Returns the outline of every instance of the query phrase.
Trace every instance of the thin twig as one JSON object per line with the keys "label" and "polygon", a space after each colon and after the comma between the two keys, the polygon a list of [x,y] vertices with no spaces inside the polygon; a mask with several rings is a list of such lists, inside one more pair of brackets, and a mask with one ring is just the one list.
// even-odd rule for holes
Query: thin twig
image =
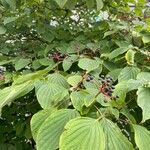
{"label": "thin twig", "polygon": [[100,108],[99,110],[95,104],[94,106],[100,115],[101,116],[103,116],[102,111],[101,113]]}

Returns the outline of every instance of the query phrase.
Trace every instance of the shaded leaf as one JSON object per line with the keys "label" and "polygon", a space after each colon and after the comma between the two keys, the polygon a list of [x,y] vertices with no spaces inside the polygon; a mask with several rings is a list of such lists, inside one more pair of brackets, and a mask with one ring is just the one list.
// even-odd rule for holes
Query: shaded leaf
{"label": "shaded leaf", "polygon": [[127,67],[123,68],[118,77],[119,82],[124,81],[126,81],[130,79],[136,79],[137,76],[140,71],[140,69],[136,67]]}
{"label": "shaded leaf", "polygon": [[12,10],[15,10],[16,8],[16,0],[5,0]]}
{"label": "shaded leaf", "polygon": [[97,4],[97,10],[100,11],[103,7],[104,3],[103,5],[103,0],[96,0]]}
{"label": "shaded leaf", "polygon": [[135,118],[131,115],[128,109],[124,108],[122,108],[120,112],[122,114],[128,118],[132,123],[136,123],[136,122]]}
{"label": "shaded leaf", "polygon": [[86,4],[89,9],[94,7],[95,3],[93,0],[86,0]]}
{"label": "shaded leaf", "polygon": [[6,28],[5,28],[2,26],[0,26],[0,35],[3,34],[7,33],[6,32]]}
{"label": "shaded leaf", "polygon": [[4,19],[4,23],[3,21],[4,25],[5,25],[14,21],[19,17],[7,17],[5,18]]}
{"label": "shaded leaf", "polygon": [[141,81],[143,85],[144,84],[149,84],[150,86],[150,72],[142,72],[137,75],[137,80]]}
{"label": "shaded leaf", "polygon": [[87,58],[83,58],[79,60],[78,66],[84,70],[87,70],[89,72],[99,67],[100,63],[98,60],[95,60]]}
{"label": "shaded leaf", "polygon": [[33,85],[33,83],[29,81],[30,82],[27,82],[23,84],[11,86],[12,87],[7,87],[2,90],[0,90],[0,109],[7,104],[8,104],[14,100],[22,96],[23,96],[29,92],[34,88]]}
{"label": "shaded leaf", "polygon": [[39,59],[39,63],[44,66],[51,66],[49,65],[53,66],[55,64],[54,61],[47,58],[42,58],[44,59]]}
{"label": "shaded leaf", "polygon": [[109,59],[112,59],[120,55],[121,54],[125,53],[129,48],[130,47],[120,47],[112,51],[109,55]]}
{"label": "shaded leaf", "polygon": [[17,71],[25,67],[30,63],[30,59],[21,59],[23,58],[19,59],[19,60],[15,62],[15,67],[16,71]]}
{"label": "shaded leaf", "polygon": [[68,0],[55,0],[57,4],[58,4],[60,8],[63,8],[66,3]]}

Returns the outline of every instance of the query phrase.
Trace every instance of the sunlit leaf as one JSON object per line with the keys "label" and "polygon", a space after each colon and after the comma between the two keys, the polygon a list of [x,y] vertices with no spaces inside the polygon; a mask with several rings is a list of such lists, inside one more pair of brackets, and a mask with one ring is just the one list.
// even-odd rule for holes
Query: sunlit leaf
{"label": "sunlit leaf", "polygon": [[78,116],[79,116],[78,112],[74,111],[76,110],[67,109],[63,109],[54,113],[47,118],[44,122],[40,128],[38,132],[37,139],[37,149],[40,150],[54,150],[58,148],[59,140],[60,136],[64,130],[64,127],[68,121]]}
{"label": "sunlit leaf", "polygon": [[134,130],[135,134],[135,141],[139,149],[140,150],[149,150],[150,148],[150,143],[149,145],[150,137],[150,131],[149,131],[145,128],[139,125],[133,125]]}
{"label": "sunlit leaf", "polygon": [[150,88],[148,88],[140,87],[137,92],[138,97],[137,100],[138,105],[142,108],[143,119],[141,120],[144,122],[149,119],[150,119],[150,108],[149,110],[150,106]]}
{"label": "sunlit leaf", "polygon": [[83,58],[79,60],[78,66],[83,69],[88,71],[89,72],[99,67],[100,63],[98,60],[95,60],[87,58]]}
{"label": "sunlit leaf", "polygon": [[96,0],[97,4],[97,9],[98,11],[102,9],[104,4],[103,5],[103,0]]}
{"label": "sunlit leaf", "polygon": [[32,116],[31,123],[30,122],[31,126],[32,135],[34,139],[35,141],[37,136],[37,135],[40,128],[43,123],[50,115],[56,111],[56,109],[52,108],[50,109],[45,109],[41,111],[40,111]]}
{"label": "sunlit leaf", "polygon": [[104,135],[103,130],[98,120],[97,120],[90,118],[82,117],[84,118],[77,118],[70,121],[69,121],[65,127],[66,130],[65,130],[61,136],[60,141],[60,150],[71,150],[69,149],[76,150],[82,150],[84,149],[89,150],[93,150],[93,146],[94,146],[94,150],[104,150],[105,148],[105,139]]}
{"label": "sunlit leaf", "polygon": [[60,8],[63,8],[66,3],[68,0],[55,0],[57,4],[58,4]]}
{"label": "sunlit leaf", "polygon": [[137,76],[140,71],[140,69],[136,67],[127,67],[123,68],[118,77],[119,82],[124,81],[126,81],[130,79],[136,79]]}
{"label": "sunlit leaf", "polygon": [[103,128],[106,139],[106,141],[105,139],[106,149],[110,149],[121,150],[119,149],[126,150],[133,150],[133,146],[132,145],[128,140],[123,134],[122,132],[121,134],[121,131],[118,126],[111,121],[107,119],[106,120],[105,118],[101,120],[101,124]]}

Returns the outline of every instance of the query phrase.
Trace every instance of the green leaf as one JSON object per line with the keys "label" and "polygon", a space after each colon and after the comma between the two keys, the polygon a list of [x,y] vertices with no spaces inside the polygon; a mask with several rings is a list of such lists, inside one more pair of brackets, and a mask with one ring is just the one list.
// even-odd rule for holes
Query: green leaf
{"label": "green leaf", "polygon": [[1,143],[0,145],[0,149],[3,150],[16,150],[16,147],[14,145],[6,143],[5,144]]}
{"label": "green leaf", "polygon": [[4,20],[3,24],[4,22],[4,26],[5,25],[14,21],[19,17],[5,17]]}
{"label": "green leaf", "polygon": [[14,100],[18,98],[23,96],[29,92],[34,88],[33,85],[33,83],[31,82],[27,82],[23,84],[22,84],[9,87],[7,87],[2,90],[0,90],[0,109],[1,111],[2,107],[8,104]]}
{"label": "green leaf", "polygon": [[115,89],[113,93],[114,96],[118,95],[119,97],[117,100],[118,105],[120,102],[121,104],[125,102],[126,94],[128,92],[128,88],[126,83],[124,80],[123,82],[119,82],[115,87]]}
{"label": "green leaf", "polygon": [[0,65],[5,65],[10,63],[14,61],[13,59],[11,60],[4,60],[0,62]]}
{"label": "green leaf", "polygon": [[58,111],[57,111],[48,117],[44,122],[38,132],[37,139],[36,144],[37,142],[37,149],[40,150],[54,150],[58,148],[59,140],[60,136],[64,130],[64,127],[68,121],[78,116],[79,116],[78,112],[74,111],[76,110],[67,109],[63,109]]}
{"label": "green leaf", "polygon": [[12,10],[15,10],[16,8],[16,0],[5,0]]}
{"label": "green leaf", "polygon": [[65,88],[69,88],[69,84],[68,84],[66,79],[65,78],[65,77],[58,73],[54,73],[47,76],[48,77],[48,81],[51,83],[57,84],[59,87],[59,85],[64,87]]}
{"label": "green leaf", "polygon": [[125,55],[125,58],[127,62],[129,65],[133,65],[134,63],[134,57],[136,52],[131,49],[129,49]]}
{"label": "green leaf", "polygon": [[77,3],[77,0],[71,0],[67,1],[67,2],[65,6],[67,8],[70,10],[74,9]]}
{"label": "green leaf", "polygon": [[125,53],[129,48],[130,47],[120,47],[114,50],[109,54],[109,58],[110,60],[120,55],[121,54]]}
{"label": "green leaf", "polygon": [[69,70],[72,65],[72,61],[71,61],[68,59],[64,59],[63,62],[62,66],[63,65],[64,72],[65,71]]}
{"label": "green leaf", "polygon": [[134,117],[132,116],[127,108],[122,108],[120,111],[121,115],[122,114],[129,119],[132,123],[136,123],[136,121]]}
{"label": "green leaf", "polygon": [[79,118],[76,118],[68,122],[64,129],[66,129],[61,136],[59,145],[60,149],[61,150],[93,150],[94,147],[94,150],[104,150],[105,148],[105,140],[103,130],[98,120],[86,117]]}
{"label": "green leaf", "polygon": [[38,102],[40,103],[41,107],[45,109],[49,108],[53,105],[55,105],[60,101],[66,96],[68,95],[68,90],[63,87],[53,83],[46,83],[48,84],[43,84],[38,90],[36,94],[37,96]]}
{"label": "green leaf", "polygon": [[138,98],[137,99],[138,107],[139,105],[142,109],[142,111],[143,117],[142,122],[144,122],[149,119],[150,119],[150,88],[148,88],[140,87],[137,92]]}
{"label": "green leaf", "polygon": [[79,111],[81,111],[83,106],[84,106],[84,100],[87,95],[87,93],[83,91],[77,91],[79,92],[74,91],[76,92],[72,92],[70,96],[72,104],[73,104],[74,108],[78,110]]}
{"label": "green leaf", "polygon": [[20,76],[16,79],[15,80],[13,84],[14,85],[23,83],[31,80],[35,80],[40,78],[51,70],[53,69],[53,66],[54,68],[57,64],[56,65],[47,67],[46,69],[37,71],[35,72],[23,75]]}
{"label": "green leaf", "polygon": [[150,35],[144,35],[142,38],[143,42],[145,43],[149,43],[150,41]]}
{"label": "green leaf", "polygon": [[103,0],[96,0],[97,6],[97,10],[99,11],[103,8],[104,4],[103,5]]}
{"label": "green leaf", "polygon": [[39,63],[44,66],[51,66],[49,65],[53,66],[55,64],[54,61],[47,58],[42,58],[44,59],[39,59]]}
{"label": "green leaf", "polygon": [[78,66],[83,69],[88,71],[89,72],[99,67],[100,63],[98,60],[95,60],[87,58],[83,58],[79,60]]}
{"label": "green leaf", "polygon": [[68,0],[55,0],[57,4],[58,4],[60,8],[63,8],[66,3]]}
{"label": "green leaf", "polygon": [[30,63],[30,59],[21,59],[23,58],[19,59],[19,60],[15,62],[15,67],[16,71],[17,71],[25,67]]}
{"label": "green leaf", "polygon": [[78,56],[76,55],[70,55],[70,56],[66,58],[63,60],[63,65],[62,63],[63,67],[64,71],[65,71],[69,70],[73,63],[77,60]]}
{"label": "green leaf", "polygon": [[124,81],[126,81],[130,79],[136,79],[137,75],[140,71],[140,69],[136,67],[127,67],[123,68],[118,77],[119,82]]}
{"label": "green leaf", "polygon": [[108,31],[104,33],[104,37],[102,38],[104,38],[117,32],[118,31],[111,30],[113,31]]}
{"label": "green leaf", "polygon": [[150,72],[142,72],[137,75],[137,80],[141,81],[143,85],[144,84],[149,84],[150,86]]}
{"label": "green leaf", "polygon": [[2,26],[0,26],[0,35],[7,33],[6,32],[6,28]]}
{"label": "green leaf", "polygon": [[95,3],[95,1],[91,0],[86,0],[86,4],[89,9],[94,7]]}
{"label": "green leaf", "polygon": [[74,75],[74,76],[69,77],[67,81],[68,83],[74,87],[76,87],[81,80],[82,80],[82,76],[78,75]]}
{"label": "green leaf", "polygon": [[132,145],[128,140],[122,133],[119,127],[115,124],[109,120],[104,118],[101,121],[101,125],[103,128],[105,135],[106,138],[105,143],[106,144],[105,149],[116,150],[133,150],[133,146]]}
{"label": "green leaf", "polygon": [[48,109],[42,110],[32,116],[31,123],[30,121],[31,127],[32,135],[35,141],[36,141],[37,135],[40,128],[43,123],[50,115],[56,111],[56,109],[52,108],[50,109]]}
{"label": "green leaf", "polygon": [[103,62],[104,67],[108,69],[110,71],[114,71],[112,70],[118,69],[118,67],[114,62],[110,61],[107,61],[107,60]]}
{"label": "green leaf", "polygon": [[114,80],[116,81],[117,80],[120,73],[122,69],[118,68],[119,69],[114,69],[107,74],[110,75],[113,79]]}
{"label": "green leaf", "polygon": [[139,88],[141,85],[142,87],[142,82],[138,80],[131,79],[127,81],[126,84],[128,88],[128,92]]}
{"label": "green leaf", "polygon": [[135,140],[136,144],[139,149],[140,150],[150,150],[150,142],[149,144],[150,140],[150,131],[149,131],[145,128],[139,125],[133,125],[133,127],[135,134]]}
{"label": "green leaf", "polygon": [[38,59],[34,60],[32,62],[32,67],[35,71],[36,70],[42,66],[39,61]]}

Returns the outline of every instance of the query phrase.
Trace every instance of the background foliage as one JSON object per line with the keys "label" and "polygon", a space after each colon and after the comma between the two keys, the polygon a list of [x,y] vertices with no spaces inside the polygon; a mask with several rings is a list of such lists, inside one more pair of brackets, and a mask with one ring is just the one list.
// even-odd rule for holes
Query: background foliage
{"label": "background foliage", "polygon": [[[150,77],[150,9],[146,4],[145,0],[105,0],[34,0],[30,1],[22,0],[0,0],[0,63],[1,67],[0,76],[0,108],[1,112],[0,123],[0,149],[23,150],[37,149],[40,150],[53,150],[57,149],[64,150],[84,149],[91,150],[100,150],[109,149],[124,150],[131,149],[150,150],[150,143]],[[112,96],[107,95],[102,87],[104,86],[103,79],[99,80],[103,75],[107,77],[112,76],[114,89]],[[133,10],[130,5],[135,5]]]}

